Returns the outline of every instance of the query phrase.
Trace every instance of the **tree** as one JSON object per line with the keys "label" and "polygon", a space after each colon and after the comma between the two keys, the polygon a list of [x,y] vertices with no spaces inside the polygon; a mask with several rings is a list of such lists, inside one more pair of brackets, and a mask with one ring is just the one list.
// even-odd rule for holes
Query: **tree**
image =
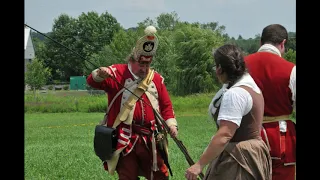
{"label": "tree", "polygon": [[46,49],[46,57],[43,61],[46,67],[50,67],[52,69],[52,73],[53,79],[58,80],[67,80],[70,74],[74,74],[78,68],[77,64],[73,63],[73,59],[78,61],[80,58],[74,54],[74,53],[57,43],[58,42],[72,50],[78,52],[75,47],[75,43],[76,39],[74,38],[77,34],[76,19],[71,17],[66,14],[61,14],[58,18],[54,20],[54,25],[53,23],[52,32],[48,36],[56,41],[56,42],[49,39],[45,41]]}
{"label": "tree", "polygon": [[107,12],[100,14],[93,12],[83,13],[77,18],[72,18],[66,14],[62,14],[55,20],[50,37],[64,46],[62,46],[52,41],[48,41],[46,44],[48,50],[47,57],[45,60],[46,65],[52,67],[54,79],[58,79],[68,81],[70,76],[76,76],[83,75],[85,69],[87,68],[85,59],[89,59],[92,55],[101,51],[104,47],[112,42],[113,35],[121,29],[120,25],[114,17]]}
{"label": "tree", "polygon": [[89,67],[85,69],[86,74],[90,74],[92,70],[98,68],[98,67],[103,66],[105,67],[113,64],[126,63],[127,63],[126,59],[129,54],[131,53],[132,49],[135,45],[136,41],[143,35],[143,30],[129,30],[125,31],[121,29],[116,33],[114,35],[113,40],[109,45],[105,45],[99,52],[93,54],[90,58],[90,62],[92,62],[95,66],[88,62],[86,62],[86,67]]}
{"label": "tree", "polygon": [[259,40],[260,43],[261,35],[259,32],[258,34],[256,34],[254,38],[255,40]]}
{"label": "tree", "polygon": [[[36,33],[31,33],[32,35],[33,41],[35,52],[35,57],[37,57],[37,59],[43,62],[48,58],[46,58],[47,56],[47,51],[45,43],[45,41],[47,41],[47,39],[45,39],[45,37],[40,34]],[[44,64],[45,66],[47,65],[45,64]]]}
{"label": "tree", "polygon": [[152,63],[152,67],[158,72],[165,78],[165,82],[168,90],[173,92],[176,88],[176,80],[177,82],[176,74],[177,70],[176,65],[176,59],[178,58],[178,54],[177,49],[175,45],[174,39],[174,35],[171,30],[159,30],[158,34],[159,44],[157,52]]}
{"label": "tree", "polygon": [[296,64],[296,51],[295,51],[291,49],[289,49],[284,55],[284,59],[285,59],[295,64]]}
{"label": "tree", "polygon": [[163,13],[159,15],[156,19],[157,19],[157,24],[159,29],[166,30],[173,30],[175,26],[179,21],[179,19],[178,14],[174,11],[175,12],[167,13]]}
{"label": "tree", "polygon": [[150,25],[155,26],[156,26],[156,23],[153,21],[155,20],[153,20],[149,17],[147,18],[143,21],[142,22],[138,22],[138,26],[141,27],[146,27]]}
{"label": "tree", "polygon": [[294,32],[288,32],[288,39],[286,45],[286,50],[293,49],[291,50],[296,51],[296,33]]}
{"label": "tree", "polygon": [[222,27],[221,25],[220,27],[218,22],[208,22],[210,23],[206,23],[200,24],[200,27],[204,29],[211,29],[213,31],[217,31],[222,34],[225,32],[226,27],[222,25]]}
{"label": "tree", "polygon": [[202,29],[191,24],[182,24],[179,29],[177,29],[174,36],[175,46],[178,52],[178,56],[176,59],[176,65],[178,70],[177,77],[177,89],[173,94],[181,95],[185,95],[195,93],[211,92],[211,91],[215,90],[217,82],[213,75],[212,66],[213,66],[212,49],[220,46],[224,44],[225,40],[221,33],[214,31],[210,29]]}
{"label": "tree", "polygon": [[36,57],[30,64],[27,64],[27,70],[25,74],[25,83],[30,86],[34,93],[35,96],[35,91],[39,89],[44,86],[51,75],[51,70],[48,68],[44,67],[43,62],[38,60]]}

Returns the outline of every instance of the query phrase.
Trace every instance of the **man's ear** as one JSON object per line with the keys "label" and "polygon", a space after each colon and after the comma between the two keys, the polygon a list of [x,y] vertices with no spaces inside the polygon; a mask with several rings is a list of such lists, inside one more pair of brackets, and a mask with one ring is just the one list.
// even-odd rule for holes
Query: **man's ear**
{"label": "man's ear", "polygon": [[283,48],[285,47],[285,44],[287,40],[285,38],[280,44],[282,49]]}

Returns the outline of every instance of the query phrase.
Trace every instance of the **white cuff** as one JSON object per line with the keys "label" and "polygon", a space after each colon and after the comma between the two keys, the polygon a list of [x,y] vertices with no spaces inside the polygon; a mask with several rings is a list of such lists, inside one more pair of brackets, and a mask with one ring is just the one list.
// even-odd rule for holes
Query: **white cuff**
{"label": "white cuff", "polygon": [[101,82],[105,79],[101,77],[97,75],[99,74],[97,73],[98,69],[94,69],[96,70],[92,71],[92,76],[94,81],[97,82]]}
{"label": "white cuff", "polygon": [[166,120],[166,124],[170,127],[171,126],[177,126],[177,122],[175,118],[170,118]]}

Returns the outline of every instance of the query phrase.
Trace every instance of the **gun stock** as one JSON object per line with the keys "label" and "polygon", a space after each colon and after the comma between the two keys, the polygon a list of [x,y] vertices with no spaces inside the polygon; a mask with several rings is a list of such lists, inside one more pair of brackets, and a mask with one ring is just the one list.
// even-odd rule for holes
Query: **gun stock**
{"label": "gun stock", "polygon": [[[178,140],[176,137],[172,137],[171,135],[171,137],[177,145],[184,155],[190,167],[191,166],[194,164],[195,164],[188,152],[186,148],[183,144],[182,141]],[[161,116],[157,110],[153,109],[155,115],[157,120],[158,120],[160,125],[164,125],[163,126],[167,132],[170,132],[170,128],[169,127],[166,123],[165,121]],[[202,180],[204,178],[204,174],[201,172],[199,175],[199,176]]]}

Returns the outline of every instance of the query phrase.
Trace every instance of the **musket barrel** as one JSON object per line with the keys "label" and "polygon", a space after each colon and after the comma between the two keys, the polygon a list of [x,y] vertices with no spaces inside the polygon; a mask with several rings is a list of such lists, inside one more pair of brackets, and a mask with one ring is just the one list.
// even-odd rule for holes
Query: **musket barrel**
{"label": "musket barrel", "polygon": [[[176,137],[172,137],[171,135],[171,137],[177,145],[184,155],[190,167],[191,166],[194,164],[195,164],[191,157],[190,156],[186,148],[183,144],[182,141],[178,140]],[[167,132],[170,132],[170,129],[168,125],[166,124],[164,120],[159,113],[159,112],[154,109],[153,109],[155,116],[156,114],[156,119],[161,122],[158,123],[162,124]],[[202,180],[204,178],[204,174],[201,172],[199,175],[199,176]]]}

